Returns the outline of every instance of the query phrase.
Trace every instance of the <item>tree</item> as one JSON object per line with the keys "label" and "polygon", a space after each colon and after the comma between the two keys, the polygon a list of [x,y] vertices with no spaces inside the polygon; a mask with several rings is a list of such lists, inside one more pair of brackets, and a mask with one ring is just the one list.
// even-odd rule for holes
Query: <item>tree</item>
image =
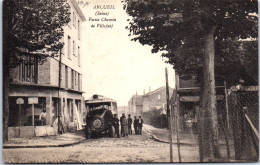
{"label": "tree", "polygon": [[43,62],[48,56],[56,56],[63,46],[63,44],[60,39],[63,37],[63,26],[67,24],[70,20],[69,6],[63,1],[39,0],[5,0],[3,4],[3,48],[3,82],[4,88],[3,93],[4,97],[3,108],[3,140],[6,141],[8,140],[8,130],[9,108],[9,69],[13,67],[17,67],[22,61],[22,56],[37,55],[39,59],[39,62]]}
{"label": "tree", "polygon": [[239,78],[245,81],[244,85],[257,85],[258,83],[258,44],[257,40],[251,40],[253,39],[249,40],[243,40],[234,42],[230,41],[226,41],[221,43],[221,52],[216,54],[220,54],[221,58],[217,58],[215,62],[216,62],[216,66],[215,70],[216,72],[216,76],[219,75],[223,77],[226,80],[228,87],[235,85],[239,82]]}
{"label": "tree", "polygon": [[[162,55],[168,59],[168,63],[172,64],[175,70],[181,75],[196,75],[201,85],[199,122],[202,127],[199,127],[200,161],[207,160],[217,159],[221,157],[219,149],[216,104],[215,77],[215,69],[219,67],[215,65],[215,61],[222,63],[219,61],[228,57],[225,56],[231,52],[227,49],[230,44],[224,46],[224,43],[228,43],[248,38],[257,38],[257,0],[244,0],[240,1],[226,0],[225,1],[219,0],[208,1],[194,0],[164,0],[160,1],[152,0],[124,0],[124,7],[127,13],[132,17],[127,28],[130,32],[130,35],[134,36],[132,40],[137,41],[144,45],[148,45],[152,46],[152,52],[165,51]],[[231,59],[225,61],[224,63],[233,62],[232,58],[237,59],[234,55]],[[217,72],[220,76],[223,72]]]}

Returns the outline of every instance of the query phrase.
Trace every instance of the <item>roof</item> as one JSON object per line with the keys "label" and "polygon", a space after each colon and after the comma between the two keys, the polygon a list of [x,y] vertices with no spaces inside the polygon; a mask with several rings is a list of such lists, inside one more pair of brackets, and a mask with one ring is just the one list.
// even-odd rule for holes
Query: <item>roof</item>
{"label": "roof", "polygon": [[86,21],[86,19],[84,15],[78,5],[76,0],[70,0],[73,6],[82,20],[82,21]]}
{"label": "roof", "polygon": [[[129,101],[127,102],[130,103],[132,102],[133,105],[133,101],[137,101],[135,103],[138,105],[142,105],[142,97],[144,96],[140,95],[133,95]],[[135,100],[135,98],[136,98],[136,99]]]}
{"label": "roof", "polygon": [[97,99],[93,99],[93,95],[91,98],[85,100],[85,103],[93,103],[108,102],[115,102],[117,101],[110,98],[100,95],[96,95],[99,97]]}
{"label": "roof", "polygon": [[[142,95],[145,96],[149,96],[162,90],[166,88],[166,86],[162,86],[164,87],[157,88],[156,90],[146,93],[148,94]],[[173,88],[169,87],[169,90],[173,90]]]}

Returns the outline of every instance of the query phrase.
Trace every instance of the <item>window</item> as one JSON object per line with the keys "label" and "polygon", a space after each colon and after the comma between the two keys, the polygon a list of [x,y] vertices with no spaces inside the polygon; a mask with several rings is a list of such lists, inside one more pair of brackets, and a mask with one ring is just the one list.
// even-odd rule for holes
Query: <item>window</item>
{"label": "window", "polygon": [[65,66],[65,88],[68,88],[68,68],[69,67]]}
{"label": "window", "polygon": [[75,27],[75,13],[73,11],[73,15],[71,16],[73,16],[72,21],[73,19],[73,24]]}
{"label": "window", "polygon": [[[10,127],[14,127],[19,126],[19,118],[21,119],[21,126],[32,126],[32,116],[31,105],[26,103],[28,103],[28,97],[11,97],[13,96],[9,97],[9,119],[8,126]],[[39,97],[38,100],[38,104],[35,104],[34,115],[34,117],[35,125],[39,124],[38,119],[39,116],[42,111],[42,110],[46,110],[46,98],[44,97]],[[21,108],[22,110],[19,117],[19,111],[18,112],[19,106],[20,105],[16,104],[16,100],[19,98],[21,98],[23,99],[25,104],[21,104]]]}
{"label": "window", "polygon": [[71,99],[67,99],[67,111],[69,115],[71,123],[72,121],[73,123],[74,115],[73,102],[73,100]]}
{"label": "window", "polygon": [[79,19],[78,22],[78,39],[80,39],[81,31],[80,32],[81,28],[80,30],[81,26],[80,28],[81,25]]}
{"label": "window", "polygon": [[75,100],[75,103],[77,107],[78,112],[81,113],[82,113],[81,108],[81,100]]}
{"label": "window", "polygon": [[80,55],[80,47],[78,47],[78,66],[80,66],[81,59],[79,58],[81,58]]}
{"label": "window", "polygon": [[58,115],[58,109],[59,99],[57,98],[52,97],[52,112],[56,118]]}
{"label": "window", "polygon": [[75,51],[75,41],[73,41],[73,55],[76,56]]}
{"label": "window", "polygon": [[76,26],[77,21],[76,23],[76,21],[77,17],[76,19],[76,15],[73,11],[73,24],[75,28]]}
{"label": "window", "polygon": [[71,28],[72,17],[71,19],[72,15],[71,12],[71,8],[69,4],[67,2],[68,6],[68,10],[70,14],[70,20],[68,24],[70,28]]}
{"label": "window", "polygon": [[161,95],[159,93],[158,97],[158,100],[161,100]]}
{"label": "window", "polygon": [[22,61],[19,66],[19,81],[26,82],[32,82],[37,83],[38,73],[38,60],[36,56],[21,56],[21,61]]}
{"label": "window", "polygon": [[75,89],[77,85],[77,78],[78,74],[75,70],[75,76],[74,74],[75,82],[74,80],[75,84]]}
{"label": "window", "polygon": [[80,92],[81,88],[81,74],[79,74],[78,79],[78,89]]}
{"label": "window", "polygon": [[71,70],[71,88],[74,89],[74,72],[75,71]]}
{"label": "window", "polygon": [[68,36],[68,58],[71,59],[71,38],[72,37]]}

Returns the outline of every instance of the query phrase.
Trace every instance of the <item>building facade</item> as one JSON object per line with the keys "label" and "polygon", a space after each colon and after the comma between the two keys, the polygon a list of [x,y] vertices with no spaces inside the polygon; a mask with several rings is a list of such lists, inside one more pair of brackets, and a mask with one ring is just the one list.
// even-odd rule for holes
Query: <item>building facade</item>
{"label": "building facade", "polygon": [[128,102],[128,113],[132,115],[130,116],[140,116],[142,114],[143,108],[143,99],[142,95],[138,95],[136,94],[135,96],[134,94]]}
{"label": "building facade", "polygon": [[[149,87],[149,92],[145,94],[145,90],[143,95],[137,95],[137,94],[132,96],[128,103],[129,111],[132,117],[135,116],[142,116],[142,120],[143,119],[145,124],[149,124],[159,128],[165,128],[167,123],[166,122],[166,108],[167,104],[166,95],[166,87],[164,86],[152,91]],[[169,97],[173,94],[173,89],[169,87]]]}
{"label": "building facade", "polygon": [[[164,86],[165,87],[161,87],[153,91],[149,91],[149,92],[143,95],[133,95],[129,101],[128,102],[129,113],[135,116],[138,116],[143,114],[141,113],[152,111],[152,110],[165,109],[167,103],[166,98],[166,87]],[[172,95],[173,89],[169,87],[169,97]]]}
{"label": "building facade", "polygon": [[[38,63],[36,56],[30,56],[24,57],[23,62],[18,67],[11,69],[10,74],[11,77],[9,99],[10,104],[9,117],[9,137],[18,137],[18,126],[21,125],[20,137],[29,136],[40,136],[57,134],[59,119],[62,124],[61,128],[65,131],[71,131],[82,128],[83,121],[83,117],[85,113],[84,106],[84,100],[82,94],[82,56],[83,54],[81,48],[81,30],[82,22],[86,20],[76,1],[74,0],[67,1],[70,6],[71,22],[64,27],[64,36],[61,40],[64,42],[64,46],[61,52],[62,56],[52,57],[48,57],[42,64]],[[39,119],[40,114],[44,111],[46,111],[46,125],[43,126]],[[19,105],[16,104],[19,97],[25,101],[21,105],[20,116],[19,113]],[[29,104],[31,98],[38,100],[34,105],[34,111],[32,108],[32,104]],[[33,124],[33,117],[35,128],[31,128]]]}
{"label": "building facade", "polygon": [[129,110],[128,106],[118,106],[118,116],[120,116],[124,113],[126,115],[130,114],[129,111]]}
{"label": "building facade", "polygon": [[[164,86],[165,87],[161,87],[153,91],[149,92],[148,93],[143,95],[143,112],[148,112],[152,110],[162,109],[166,109],[165,108],[167,104],[166,97],[166,87]],[[172,95],[173,89],[169,87],[169,98]]]}

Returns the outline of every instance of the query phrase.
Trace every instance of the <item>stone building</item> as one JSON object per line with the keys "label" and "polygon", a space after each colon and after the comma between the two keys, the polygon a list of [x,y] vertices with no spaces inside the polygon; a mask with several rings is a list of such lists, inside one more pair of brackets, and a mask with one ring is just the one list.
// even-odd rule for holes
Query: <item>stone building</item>
{"label": "stone building", "polygon": [[[128,100],[128,104],[129,112],[133,115],[140,115],[144,112],[148,112],[152,110],[163,109],[166,107],[166,87],[164,86],[165,87],[161,87],[153,91],[150,90],[149,92],[143,95],[133,95],[129,101]],[[172,95],[173,89],[171,88],[169,88],[169,97]]]}
{"label": "stone building", "polygon": [[134,116],[138,116],[142,114],[143,109],[142,96],[143,95],[138,95],[136,94],[135,96],[134,94],[128,102],[128,107],[129,111],[128,109],[129,115],[130,113],[132,117]]}
{"label": "stone building", "polygon": [[[129,111],[132,116],[142,116],[143,119],[145,124],[149,124],[158,127],[162,128],[166,127],[166,107],[167,103],[166,96],[166,87],[164,86],[152,91],[149,87],[149,92],[142,95],[133,95],[131,99],[130,99],[128,103]],[[169,87],[169,99],[173,92],[173,89]]]}
{"label": "stone building", "polygon": [[[163,109],[165,108],[167,103],[166,100],[166,87],[164,86],[153,91],[149,92],[148,93],[143,95],[143,112],[147,112],[153,110],[159,109]],[[173,89],[169,87],[169,98],[172,95]]]}
{"label": "stone building", "polygon": [[[61,39],[65,44],[62,51],[62,55],[54,58],[48,57],[42,64],[38,63],[37,56],[24,56],[23,61],[18,67],[11,69],[10,73],[11,77],[9,99],[10,104],[9,125],[9,137],[14,137],[21,136],[19,137],[35,136],[43,136],[57,134],[58,127],[57,125],[59,116],[62,123],[64,131],[71,131],[82,128],[84,108],[84,100],[82,94],[82,56],[83,54],[81,48],[81,30],[82,22],[86,20],[76,1],[74,0],[67,1],[70,6],[71,22],[64,27],[64,37]],[[41,124],[39,117],[40,113],[44,110],[46,110],[46,126],[40,126]],[[21,112],[19,117],[18,103],[17,105],[16,102],[18,98],[22,98],[25,102],[21,106]],[[34,106],[34,113],[32,110],[32,104],[28,104],[28,101],[32,98],[36,99],[36,103]],[[19,118],[21,125],[21,131],[19,136],[18,134]],[[32,118],[34,118],[34,122],[35,128],[32,128]],[[60,115],[59,112],[59,101],[60,103]]]}

